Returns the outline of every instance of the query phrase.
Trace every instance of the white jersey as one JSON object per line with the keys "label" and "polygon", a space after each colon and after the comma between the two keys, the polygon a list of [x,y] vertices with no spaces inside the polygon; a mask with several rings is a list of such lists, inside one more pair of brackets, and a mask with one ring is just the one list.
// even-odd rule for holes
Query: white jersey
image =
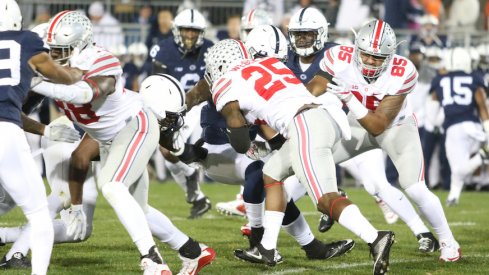
{"label": "white jersey", "polygon": [[[269,57],[255,60],[244,60],[236,66],[231,69],[213,84],[212,89],[212,98],[217,110],[221,111],[226,104],[233,101],[238,101],[241,109],[248,123],[253,124],[266,124],[280,133],[287,138],[287,127],[301,107],[306,104],[321,104],[321,100],[313,96],[306,88],[299,79],[296,78],[292,71],[276,58]],[[324,106],[337,122],[342,130],[345,124],[346,118],[344,114],[340,109],[333,105]],[[339,114],[333,110],[334,107],[341,111]]]}
{"label": "white jersey", "polygon": [[141,96],[137,93],[124,89],[122,77],[122,68],[118,59],[109,52],[102,48],[98,47],[91,47],[82,51],[79,58],[83,58],[83,56],[97,56],[88,73],[84,74],[83,81],[92,77],[99,76],[112,76],[116,78],[115,91],[106,97],[94,95],[94,99],[90,102],[86,104],[80,105],[57,101],[56,104],[63,109],[67,117],[79,126],[93,138],[99,141],[104,142],[112,140],[116,135],[126,124],[127,119],[136,115],[142,109],[143,103]]}
{"label": "white jersey", "polygon": [[[325,72],[344,81],[358,100],[369,110],[375,110],[385,96],[391,96],[407,94],[413,91],[416,87],[418,75],[416,68],[407,58],[394,54],[385,71],[372,83],[368,83],[364,78],[354,60],[355,51],[353,46],[339,45],[325,51],[324,56],[320,63],[320,69]],[[395,124],[404,117],[412,114],[408,102],[407,97],[399,113],[393,121],[391,126]]]}

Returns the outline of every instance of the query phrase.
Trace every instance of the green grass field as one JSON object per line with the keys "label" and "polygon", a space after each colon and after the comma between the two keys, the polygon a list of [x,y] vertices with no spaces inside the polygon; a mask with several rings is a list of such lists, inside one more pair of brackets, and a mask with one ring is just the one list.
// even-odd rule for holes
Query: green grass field
{"label": "green grass field", "polygon": [[[189,205],[185,203],[182,191],[173,183],[162,184],[152,183],[150,190],[150,204],[168,215],[179,228],[195,239],[216,249],[217,257],[213,264],[202,270],[200,274],[371,274],[371,263],[367,245],[354,235],[337,224],[327,233],[321,234],[316,229],[319,215],[307,197],[302,198],[298,203],[317,237],[325,242],[352,237],[357,243],[353,251],[344,256],[330,260],[320,261],[308,261],[304,253],[291,237],[282,232],[279,241],[279,250],[284,258],[284,263],[273,268],[250,264],[236,260],[233,255],[233,249],[247,247],[247,240],[240,235],[239,227],[246,221],[239,218],[222,216],[213,209],[199,220],[187,220]],[[361,189],[347,188],[348,195],[360,208],[363,214],[379,229],[392,229],[396,234],[396,242],[391,251],[391,274],[489,274],[489,227],[488,193],[467,192],[462,195],[461,205],[455,208],[446,209],[447,216],[455,235],[462,247],[463,259],[457,263],[439,263],[438,258],[439,254],[423,255],[417,252],[417,240],[400,220],[395,225],[386,225],[381,212],[369,195]],[[138,268],[139,260],[138,252],[112,210],[100,195],[95,216],[94,231],[89,240],[83,243],[56,245],[53,251],[49,274],[141,274]],[[207,184],[202,188],[214,203],[233,199],[239,187],[219,184]],[[176,253],[163,244],[159,243],[160,250],[174,273],[178,273],[181,263]],[[24,219],[20,211],[16,210],[1,218],[1,226],[16,226],[22,224]],[[27,274],[28,271],[9,271],[3,274]],[[446,197],[446,192],[436,192],[443,202]],[[1,247],[2,255],[6,253],[9,246]]]}

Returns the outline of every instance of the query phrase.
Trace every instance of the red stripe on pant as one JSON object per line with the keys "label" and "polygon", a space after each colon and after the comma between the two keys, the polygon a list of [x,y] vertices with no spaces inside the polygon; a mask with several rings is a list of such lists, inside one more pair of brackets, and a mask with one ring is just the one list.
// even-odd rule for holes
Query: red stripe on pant
{"label": "red stripe on pant", "polygon": [[130,167],[134,161],[136,153],[143,143],[144,138],[147,133],[148,125],[148,119],[146,113],[142,111],[140,111],[137,116],[139,117],[139,124],[138,131],[132,139],[124,157],[121,165],[115,175],[115,181],[120,182],[124,179],[128,172]]}
{"label": "red stripe on pant", "polygon": [[297,117],[297,122],[299,137],[299,153],[306,177],[309,185],[314,194],[313,194],[317,202],[322,196],[317,181],[312,170],[311,162],[309,158],[308,150],[310,150],[309,145],[308,132],[307,132],[303,114],[299,114]]}

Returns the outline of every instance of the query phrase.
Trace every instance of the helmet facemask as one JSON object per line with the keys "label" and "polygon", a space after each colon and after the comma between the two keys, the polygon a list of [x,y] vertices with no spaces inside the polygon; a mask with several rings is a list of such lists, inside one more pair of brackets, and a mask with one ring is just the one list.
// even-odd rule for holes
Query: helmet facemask
{"label": "helmet facemask", "polygon": [[[393,54],[385,55],[373,54],[364,50],[357,48],[354,54],[354,60],[359,68],[364,78],[368,79],[369,81],[373,80],[377,78],[386,70],[391,59]],[[374,59],[373,63],[378,63],[383,60],[381,64],[379,65],[364,64],[363,59]]]}
{"label": "helmet facemask", "polygon": [[288,33],[291,45],[293,50],[299,55],[305,57],[312,55],[316,53],[324,47],[324,42],[321,38],[324,32],[324,28],[317,29],[304,29],[298,30],[294,29],[294,30],[289,29]]}
{"label": "helmet facemask", "polygon": [[204,41],[204,30],[192,28],[180,27],[174,27],[173,30],[175,40],[181,51],[185,53],[192,52],[201,47]]}
{"label": "helmet facemask", "polygon": [[166,131],[174,132],[178,131],[184,124],[184,119],[185,111],[179,112],[174,112],[166,111],[166,117],[163,119],[158,121],[161,133],[162,132],[168,132]]}

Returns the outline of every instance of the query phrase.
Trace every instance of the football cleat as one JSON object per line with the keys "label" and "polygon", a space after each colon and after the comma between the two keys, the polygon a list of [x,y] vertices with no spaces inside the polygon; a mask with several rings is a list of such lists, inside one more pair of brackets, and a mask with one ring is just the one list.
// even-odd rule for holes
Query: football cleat
{"label": "football cleat", "polygon": [[6,260],[6,256],[4,256],[0,262],[0,268],[7,269],[24,269],[31,268],[31,263],[29,259],[20,252],[15,252],[12,256],[10,260]]}
{"label": "football cleat", "polygon": [[334,224],[334,220],[331,218],[326,214],[322,214],[320,217],[318,227],[318,231],[322,233],[327,232]]}
{"label": "football cleat", "polygon": [[452,199],[447,199],[445,203],[446,206],[449,207],[454,207],[458,205],[458,199],[454,198]]}
{"label": "football cleat", "polygon": [[250,223],[245,223],[247,224],[242,225],[240,229],[241,232],[243,236],[245,236],[250,237],[252,232],[252,230],[249,224]]}
{"label": "football cleat", "polygon": [[376,239],[373,243],[369,244],[370,248],[370,252],[373,257],[374,262],[373,271],[373,275],[379,275],[386,274],[389,268],[389,257],[390,249],[394,242],[394,236],[395,238],[394,232],[390,231],[378,231],[378,235]]}
{"label": "football cleat", "polygon": [[179,275],[193,275],[197,274],[202,268],[212,263],[216,256],[215,250],[203,244],[199,244],[201,248],[201,254],[197,258],[193,259],[187,258],[180,255],[179,256],[182,261],[182,268],[178,274]]}
{"label": "football cleat", "polygon": [[238,259],[253,263],[264,264],[268,266],[274,266],[283,262],[283,260],[281,256],[276,249],[272,249],[268,250],[264,248],[261,244],[256,245],[256,246],[246,250],[240,249],[235,250],[234,253],[235,257]]}
{"label": "football cleat", "polygon": [[163,261],[162,257],[157,248],[154,244],[150,249],[148,254],[141,257],[140,268],[144,271],[143,275],[172,275],[172,273],[168,266]]}
{"label": "football cleat", "polygon": [[203,199],[197,200],[192,203],[193,204],[191,208],[189,219],[195,219],[200,217],[210,210],[212,207],[212,205],[210,201],[207,197],[204,197]]}
{"label": "football cleat", "polygon": [[395,213],[392,210],[383,200],[379,200],[378,202],[377,200],[377,204],[382,211],[384,215],[385,221],[386,219],[387,224],[392,224],[396,223],[399,218],[399,216]]}
{"label": "football cleat", "polygon": [[438,241],[435,237],[431,232],[427,232],[425,233],[421,233],[416,236],[418,240],[419,248],[417,249],[421,252],[426,253],[431,253],[437,251],[440,247],[440,245]]}
{"label": "football cleat", "polygon": [[225,202],[220,202],[216,204],[216,208],[218,212],[224,215],[246,217],[246,212],[244,203],[243,198],[241,194],[236,195],[236,200]]}
{"label": "football cleat", "polygon": [[450,241],[446,240],[440,240],[440,245],[441,255],[439,259],[442,261],[447,262],[454,262],[458,261],[461,257],[461,249],[458,243],[454,240]]}
{"label": "football cleat", "polygon": [[349,239],[326,244],[316,239],[315,238],[312,242],[302,247],[302,249],[306,252],[306,256],[310,259],[328,259],[340,256],[352,250],[356,243],[353,240]]}

